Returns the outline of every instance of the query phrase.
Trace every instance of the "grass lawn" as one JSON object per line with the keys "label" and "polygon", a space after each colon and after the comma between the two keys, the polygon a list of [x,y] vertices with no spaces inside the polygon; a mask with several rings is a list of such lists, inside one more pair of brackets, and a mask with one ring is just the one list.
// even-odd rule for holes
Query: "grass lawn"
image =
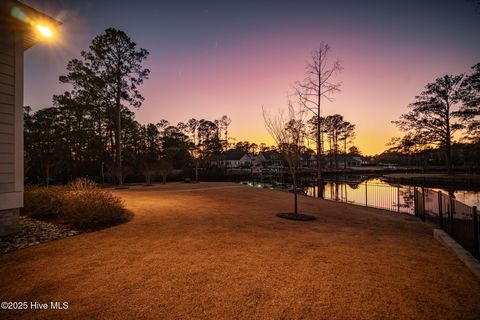
{"label": "grass lawn", "polygon": [[302,222],[279,219],[274,214],[291,209],[292,194],[225,183],[177,184],[163,186],[141,187],[112,191],[123,198],[127,207],[136,214],[131,222],[107,229],[39,245],[0,256],[0,301],[35,301],[43,303],[54,301],[68,301],[69,310],[25,311],[0,311],[0,319],[329,319],[477,319],[480,315],[480,283],[458,259],[433,239],[432,226],[405,215],[309,198],[300,197],[300,211],[317,216],[316,221]]}

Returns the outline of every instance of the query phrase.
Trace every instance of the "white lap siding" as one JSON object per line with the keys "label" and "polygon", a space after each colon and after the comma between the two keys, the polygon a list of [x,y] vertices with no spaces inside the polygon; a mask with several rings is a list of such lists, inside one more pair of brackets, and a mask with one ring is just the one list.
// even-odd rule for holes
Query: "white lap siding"
{"label": "white lap siding", "polygon": [[21,34],[18,31],[16,36],[12,30],[3,26],[0,29],[0,210],[18,208],[23,205],[23,125],[23,51]]}

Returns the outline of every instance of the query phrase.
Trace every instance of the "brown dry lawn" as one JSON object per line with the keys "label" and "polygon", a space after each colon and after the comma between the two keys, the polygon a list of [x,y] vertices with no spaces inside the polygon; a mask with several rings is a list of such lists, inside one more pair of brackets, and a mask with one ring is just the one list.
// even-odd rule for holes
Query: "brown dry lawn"
{"label": "brown dry lawn", "polygon": [[1,312],[0,319],[322,319],[478,319],[480,315],[480,283],[459,260],[432,238],[432,226],[400,214],[301,197],[300,206],[303,212],[315,215],[318,219],[313,222],[288,221],[276,217],[275,213],[289,210],[291,203],[291,194],[224,183],[174,184],[147,188],[139,187],[115,191],[136,215],[132,222],[98,232],[90,233],[44,244],[0,256],[0,301],[69,301],[69,310]]}

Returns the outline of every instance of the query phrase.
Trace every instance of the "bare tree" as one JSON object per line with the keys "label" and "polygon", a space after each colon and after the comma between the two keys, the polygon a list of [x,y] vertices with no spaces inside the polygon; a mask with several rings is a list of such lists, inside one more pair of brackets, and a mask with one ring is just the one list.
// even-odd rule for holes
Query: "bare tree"
{"label": "bare tree", "polygon": [[173,168],[173,166],[171,162],[167,160],[164,159],[157,161],[155,167],[157,172],[162,176],[162,183],[165,184],[166,184],[167,176],[172,172]]}
{"label": "bare tree", "polygon": [[152,175],[154,175],[156,171],[156,162],[154,161],[142,161],[140,168],[141,173],[144,175],[145,179],[146,186],[151,186],[151,179]]}
{"label": "bare tree", "polygon": [[263,115],[266,128],[269,133],[274,140],[279,151],[281,152],[287,163],[292,180],[294,197],[294,215],[298,215],[297,186],[297,175],[301,160],[301,155],[305,148],[305,140],[307,139],[306,120],[306,111],[304,108],[300,107],[295,108],[290,100],[288,103],[288,113],[286,116],[281,109],[278,114],[273,117],[263,108]]}
{"label": "bare tree", "polygon": [[299,98],[300,103],[308,110],[309,110],[317,117],[316,140],[317,172],[317,186],[321,189],[321,175],[322,171],[321,158],[322,151],[321,132],[321,112],[322,98],[332,102],[331,94],[339,92],[341,84],[340,82],[333,82],[333,77],[343,69],[339,60],[329,64],[328,55],[331,49],[329,45],[322,42],[317,49],[312,52],[311,57],[311,62],[307,64],[305,78],[303,81],[295,83],[294,88],[296,94]]}

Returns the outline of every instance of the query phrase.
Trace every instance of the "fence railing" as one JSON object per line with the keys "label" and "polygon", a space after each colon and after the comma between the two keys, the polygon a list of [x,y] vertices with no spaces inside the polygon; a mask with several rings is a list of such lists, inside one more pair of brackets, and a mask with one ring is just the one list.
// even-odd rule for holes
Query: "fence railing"
{"label": "fence railing", "polygon": [[323,195],[325,199],[392,211],[412,214],[424,220],[428,220],[437,223],[439,227],[445,231],[476,258],[480,259],[479,249],[480,245],[479,238],[480,228],[477,208],[469,206],[457,200],[453,197],[441,191],[428,188],[366,181],[362,182],[334,181],[325,181]]}
{"label": "fence railing", "polygon": [[[379,180],[375,181],[353,181],[341,180],[323,181],[321,192],[312,181],[306,180],[299,184],[307,187],[302,188],[307,196],[318,197],[320,192],[324,199],[387,210],[396,212],[412,214],[424,220],[434,221],[439,227],[445,231],[476,258],[480,259],[479,249],[480,245],[479,238],[480,228],[477,208],[469,206],[457,200],[453,197],[443,192],[429,188],[387,183]],[[271,181],[271,187],[277,188],[281,186],[288,190],[287,184]]]}
{"label": "fence railing", "polygon": [[324,181],[323,199],[325,199],[343,202],[369,207],[404,213],[414,214],[414,191],[413,187],[398,184],[394,185],[385,183],[366,181],[362,182],[350,181]]}
{"label": "fence railing", "polygon": [[414,193],[415,195],[415,214],[424,220],[429,219],[437,222],[439,227],[445,231],[476,258],[480,260],[480,254],[479,250],[480,246],[479,234],[480,228],[477,207],[467,205],[440,191],[436,191],[431,189],[415,187]]}

